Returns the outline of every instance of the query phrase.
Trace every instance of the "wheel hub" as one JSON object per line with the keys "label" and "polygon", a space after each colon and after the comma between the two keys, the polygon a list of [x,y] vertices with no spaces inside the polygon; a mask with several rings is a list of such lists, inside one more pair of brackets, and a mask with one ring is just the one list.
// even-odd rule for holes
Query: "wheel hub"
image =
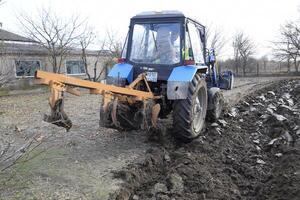
{"label": "wheel hub", "polygon": [[201,100],[199,100],[199,96],[197,96],[195,100],[195,102],[193,110],[193,130],[194,128],[195,132],[199,132],[201,130],[203,121],[202,117],[203,107]]}

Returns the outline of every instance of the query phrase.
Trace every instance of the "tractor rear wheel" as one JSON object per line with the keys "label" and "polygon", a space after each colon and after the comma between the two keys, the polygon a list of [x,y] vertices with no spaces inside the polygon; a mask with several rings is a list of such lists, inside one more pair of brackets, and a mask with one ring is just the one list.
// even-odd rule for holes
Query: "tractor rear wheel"
{"label": "tractor rear wheel", "polygon": [[201,78],[199,74],[196,74],[190,84],[188,90],[188,95],[186,99],[178,100],[174,101],[173,118],[173,125],[175,137],[185,142],[189,142],[195,138],[199,135],[204,125],[207,109],[207,88],[205,79]]}

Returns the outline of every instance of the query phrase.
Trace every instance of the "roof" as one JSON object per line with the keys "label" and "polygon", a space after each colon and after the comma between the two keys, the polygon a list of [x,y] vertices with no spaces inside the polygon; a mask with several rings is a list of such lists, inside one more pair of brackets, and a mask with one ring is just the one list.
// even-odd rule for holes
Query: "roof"
{"label": "roof", "polygon": [[131,18],[132,19],[145,19],[162,18],[187,18],[192,21],[203,27],[206,27],[197,21],[191,18],[185,16],[182,12],[174,10],[166,10],[164,11],[150,11],[142,12]]}
{"label": "roof", "polygon": [[133,19],[140,18],[156,18],[173,17],[185,17],[185,16],[182,12],[178,11],[168,10],[164,10],[166,11],[148,11],[140,13],[133,17]]}
{"label": "roof", "polygon": [[35,42],[32,40],[27,38],[11,32],[1,29],[0,30],[0,40],[5,41],[10,41],[25,42]]}
{"label": "roof", "polygon": [[[23,55],[42,56],[46,56],[49,54],[48,50],[44,47],[40,45],[32,43],[7,43],[3,42],[5,43],[0,43],[0,55],[2,54],[9,55],[7,54],[14,55]],[[73,48],[75,49],[70,49],[70,55],[81,55],[81,49],[77,48]],[[88,56],[97,56],[97,55],[99,51],[91,50],[86,50],[87,57]],[[109,53],[108,51],[104,50],[101,51],[103,52],[99,53],[103,56],[107,56]]]}

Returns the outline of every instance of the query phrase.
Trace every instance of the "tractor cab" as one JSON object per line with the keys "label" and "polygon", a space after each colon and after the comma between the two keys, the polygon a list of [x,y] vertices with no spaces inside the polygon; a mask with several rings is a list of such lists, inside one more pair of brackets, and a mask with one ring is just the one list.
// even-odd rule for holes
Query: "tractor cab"
{"label": "tractor cab", "polygon": [[[133,67],[133,81],[140,73],[147,73],[148,80],[152,82],[167,81],[171,74],[174,68],[179,66],[196,65],[199,69],[206,70],[205,57],[205,27],[199,23],[189,18],[185,17],[185,15],[177,11],[165,11],[161,12],[143,12],[131,18],[129,30],[122,53],[121,61]],[[114,71],[108,76],[116,76]]]}

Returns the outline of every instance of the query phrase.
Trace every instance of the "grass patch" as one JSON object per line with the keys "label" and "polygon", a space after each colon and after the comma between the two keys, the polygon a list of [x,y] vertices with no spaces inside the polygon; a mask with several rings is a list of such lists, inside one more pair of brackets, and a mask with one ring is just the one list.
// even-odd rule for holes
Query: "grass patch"
{"label": "grass patch", "polygon": [[[44,152],[40,149],[39,150],[35,150],[30,153],[31,154],[25,155],[11,168],[1,173],[0,174],[0,185],[15,186],[20,185],[17,183],[21,183],[27,180],[30,180],[36,172],[38,172],[42,171],[47,172],[51,167],[50,163],[53,158],[59,158],[59,157],[63,158],[64,152],[64,150],[60,149],[50,149]],[[22,181],[18,179],[18,178],[22,177]]]}
{"label": "grass patch", "polygon": [[5,88],[0,88],[0,97],[3,96],[5,96],[9,95],[9,89]]}
{"label": "grass patch", "polygon": [[81,162],[75,162],[67,149],[62,147],[58,148],[52,148],[42,153],[42,149],[35,150],[27,156],[22,157],[16,165],[4,172],[0,172],[0,200],[5,197],[5,199],[41,199],[41,195],[44,195],[45,199],[64,199],[69,196],[72,199],[79,199],[83,197],[87,199],[99,198],[100,199],[107,199],[111,185],[103,183],[100,177],[98,177],[89,164],[83,161]]}

